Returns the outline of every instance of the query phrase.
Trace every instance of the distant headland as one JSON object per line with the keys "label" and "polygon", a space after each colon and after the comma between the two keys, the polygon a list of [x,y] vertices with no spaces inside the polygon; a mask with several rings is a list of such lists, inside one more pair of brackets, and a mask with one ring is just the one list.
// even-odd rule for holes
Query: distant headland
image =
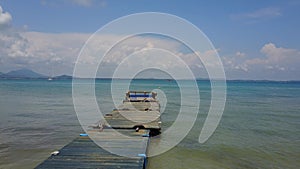
{"label": "distant headland", "polygon": [[50,79],[48,78],[55,79],[71,79],[74,77],[67,75],[63,75],[51,77],[38,73],[35,72],[29,69],[18,69],[20,70],[15,70],[5,73],[0,72],[0,79]]}

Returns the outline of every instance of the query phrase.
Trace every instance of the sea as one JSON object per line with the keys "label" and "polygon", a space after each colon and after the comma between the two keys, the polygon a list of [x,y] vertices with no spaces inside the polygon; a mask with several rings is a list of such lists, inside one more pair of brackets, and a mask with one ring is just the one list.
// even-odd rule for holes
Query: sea
{"label": "sea", "polygon": [[[300,82],[290,81],[227,81],[227,94],[225,108],[220,123],[211,137],[205,143],[199,143],[198,138],[211,105],[211,83],[207,80],[200,80],[196,82],[200,97],[198,112],[195,122],[182,141],[169,150],[159,155],[148,158],[147,169],[190,169],[194,168],[199,169],[257,169],[300,169]],[[0,79],[0,169],[10,168],[14,169],[33,168],[49,157],[51,152],[58,150],[70,142],[84,132],[78,120],[74,107],[72,96],[72,80],[54,80],[50,81],[42,79]],[[158,97],[164,100],[162,115],[162,136],[175,122],[181,106],[189,107],[194,105],[181,105],[185,103],[195,103],[195,97],[182,97],[181,92],[188,92],[191,81],[187,80],[183,83],[174,80],[136,79],[129,82],[129,88],[133,90],[154,90],[158,91]],[[95,96],[102,113],[109,113],[114,107],[111,95],[111,79],[96,79],[95,84]],[[114,81],[120,86],[118,90],[120,97],[125,97],[125,87],[128,82],[120,79]],[[83,80],[82,85],[88,84],[92,80]],[[179,84],[186,85],[183,91]],[[95,118],[95,124],[100,116]],[[153,141],[159,141],[159,136]],[[186,102],[181,102],[182,98]]]}

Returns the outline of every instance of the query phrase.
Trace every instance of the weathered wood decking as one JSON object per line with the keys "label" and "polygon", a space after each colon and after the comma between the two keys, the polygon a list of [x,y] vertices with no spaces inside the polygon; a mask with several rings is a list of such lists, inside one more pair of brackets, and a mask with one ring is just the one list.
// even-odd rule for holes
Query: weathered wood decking
{"label": "weathered wood decking", "polygon": [[[87,136],[80,136],[64,147],[60,150],[58,155],[53,155],[36,167],[37,169],[58,168],[95,168],[102,169],[100,168],[110,169],[114,168],[127,169],[143,169],[146,165],[146,160],[147,148],[149,141],[149,136],[153,134],[158,134],[160,130],[160,108],[159,104],[155,98],[156,94],[148,92],[128,92],[122,105],[112,111],[112,112],[105,115],[106,124],[104,124],[104,129],[92,129],[88,131],[89,135],[95,140],[93,141]],[[117,155],[108,151],[108,149],[111,150],[121,152],[124,156]],[[129,137],[121,137],[116,132],[124,135]],[[101,144],[99,147],[94,141]]]}
{"label": "weathered wood decking", "polygon": [[131,137],[130,139],[124,140],[119,140],[116,136],[109,134],[111,129],[104,129],[103,131],[107,133],[105,138],[103,141],[109,142],[113,142],[113,144],[107,144],[112,148],[119,149],[119,150],[136,154],[136,157],[125,157],[116,155],[109,152],[104,149],[108,147],[101,147],[96,144],[87,136],[81,136],[77,138],[67,145],[60,150],[58,155],[49,157],[48,159],[38,166],[36,167],[37,169],[68,168],[76,168],[89,169],[87,168],[108,169],[120,168],[123,169],[141,169],[145,167],[146,161],[145,155],[147,150],[147,146],[149,139],[148,137],[143,137],[144,135],[149,134],[149,130],[140,130],[138,133],[133,130],[124,130],[119,131]]}

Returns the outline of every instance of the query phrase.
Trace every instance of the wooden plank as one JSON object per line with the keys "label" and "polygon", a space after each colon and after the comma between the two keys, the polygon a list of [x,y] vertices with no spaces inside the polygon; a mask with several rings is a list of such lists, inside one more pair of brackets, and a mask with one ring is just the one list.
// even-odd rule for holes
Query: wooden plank
{"label": "wooden plank", "polygon": [[[122,138],[117,138],[117,135],[113,134],[111,129],[104,129],[102,133],[104,133],[103,142],[109,143],[107,145],[103,144],[101,148],[92,141],[89,137],[79,137],[74,140],[60,150],[58,155],[49,157],[49,158],[35,168],[37,169],[58,168],[101,168],[110,169],[114,168],[127,169],[141,169],[145,167],[146,158],[138,155],[146,154],[149,137],[143,137],[144,134],[149,134],[149,130],[142,130],[136,133],[135,130],[126,130],[118,131],[131,137],[126,139]],[[119,150],[119,151],[135,153],[137,155],[134,157],[125,157],[113,154],[105,150],[105,148],[115,148]]]}
{"label": "wooden plank", "polygon": [[[102,169],[100,168],[110,169],[114,168],[127,169],[143,169],[146,165],[146,153],[150,135],[154,135],[159,134],[160,128],[160,104],[155,100],[156,93],[150,92],[139,92],[133,91],[135,96],[139,96],[131,100],[131,91],[126,94],[125,102],[116,109],[106,115],[105,118],[108,124],[102,124],[93,128],[88,131],[88,134],[93,140],[86,136],[77,138],[60,150],[58,155],[52,156],[36,167],[37,169],[58,168],[56,169],[65,168],[95,168]],[[135,127],[142,128],[136,132]],[[148,94],[147,98],[139,97]],[[95,142],[101,145],[99,147]],[[118,155],[111,152],[117,152]]]}

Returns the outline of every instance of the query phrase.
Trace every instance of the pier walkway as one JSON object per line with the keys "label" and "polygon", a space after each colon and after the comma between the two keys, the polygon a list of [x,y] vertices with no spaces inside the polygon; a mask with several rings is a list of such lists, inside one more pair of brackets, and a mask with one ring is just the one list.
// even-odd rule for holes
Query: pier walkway
{"label": "pier walkway", "polygon": [[[96,141],[97,143],[101,142],[101,146],[99,146],[91,140],[87,134],[82,134],[57,152],[57,154],[52,155],[47,159],[36,167],[36,169],[69,168],[79,168],[86,169],[90,168],[105,169],[143,169],[146,167],[147,157],[147,149],[151,135],[157,135],[160,131],[160,107],[158,102],[156,99],[156,93],[150,92],[129,91],[126,95],[125,99],[119,107],[111,112],[105,115],[105,119],[107,123],[103,125],[103,128],[93,128],[87,133],[97,135],[100,131],[101,136]],[[126,157],[117,155],[109,152],[107,149],[116,150],[122,154],[128,154]],[[116,131],[125,135],[130,137],[120,137],[114,132]]]}

